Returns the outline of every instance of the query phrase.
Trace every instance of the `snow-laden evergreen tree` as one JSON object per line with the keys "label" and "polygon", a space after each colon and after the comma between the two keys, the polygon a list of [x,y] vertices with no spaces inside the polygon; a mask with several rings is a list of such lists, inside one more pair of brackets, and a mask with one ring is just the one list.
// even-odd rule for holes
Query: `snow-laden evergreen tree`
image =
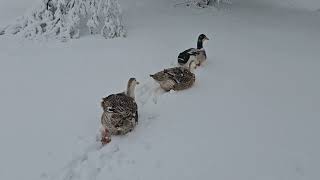
{"label": "snow-laden evergreen tree", "polygon": [[231,4],[231,0],[185,0],[185,2],[180,3],[177,5],[182,4],[186,4],[187,6],[196,7],[205,8],[210,6],[211,5],[216,6],[214,7],[219,7],[220,3],[227,4]]}
{"label": "snow-laden evergreen tree", "polygon": [[85,24],[88,28],[91,34],[100,34],[107,38],[123,37],[127,34],[122,23],[122,15],[118,1],[119,0],[40,0],[39,5],[25,15],[17,19],[17,20],[0,31],[0,35],[5,34],[9,34],[20,35],[29,39],[56,38],[64,41],[69,39],[78,38],[80,35],[81,25]]}

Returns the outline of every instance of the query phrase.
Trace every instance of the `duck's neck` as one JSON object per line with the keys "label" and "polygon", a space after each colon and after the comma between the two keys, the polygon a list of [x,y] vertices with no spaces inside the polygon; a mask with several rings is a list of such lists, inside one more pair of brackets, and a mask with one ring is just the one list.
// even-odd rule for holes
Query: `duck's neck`
{"label": "duck's neck", "polygon": [[127,87],[126,95],[133,98],[134,100],[135,98],[135,92],[134,94],[135,88],[135,84],[133,84],[133,83],[129,81]]}
{"label": "duck's neck", "polygon": [[197,42],[197,49],[202,49],[203,47],[203,41],[199,39]]}

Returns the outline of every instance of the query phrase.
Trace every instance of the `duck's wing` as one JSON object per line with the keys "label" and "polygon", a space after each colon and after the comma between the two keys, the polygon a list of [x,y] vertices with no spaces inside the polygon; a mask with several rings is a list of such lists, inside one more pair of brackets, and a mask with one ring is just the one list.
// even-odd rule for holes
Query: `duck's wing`
{"label": "duck's wing", "polygon": [[198,50],[194,48],[189,48],[191,49],[188,49],[182,52],[178,55],[178,63],[181,64],[185,64],[189,61],[190,57],[191,56],[195,56],[199,54],[199,51]]}
{"label": "duck's wing", "polygon": [[168,68],[153,75],[150,75],[152,78],[158,81],[161,81],[172,80],[177,83],[179,83],[179,76],[183,76],[183,74],[185,70],[185,68],[181,67],[176,67],[172,68]]}
{"label": "duck's wing", "polygon": [[151,77],[155,80],[158,81],[162,81],[167,79],[168,78],[166,72],[167,69],[163,69],[165,70],[156,73],[152,75],[149,76]]}
{"label": "duck's wing", "polygon": [[132,98],[128,96],[123,93],[118,93],[120,94],[113,94],[103,99],[104,109],[106,109],[103,113],[103,115],[101,119],[101,123],[105,125],[108,129],[110,133],[116,135],[125,134],[133,129],[135,125],[138,121],[138,108],[136,103],[133,98]]}
{"label": "duck's wing", "polygon": [[199,53],[198,50],[199,49],[194,48],[190,48],[186,50],[180,53],[180,54],[184,54],[195,55]]}
{"label": "duck's wing", "polygon": [[165,70],[164,72],[167,74],[168,78],[176,82],[176,83],[180,83],[179,79],[181,75],[182,77],[183,75],[184,68],[182,67],[176,67],[174,68],[170,68]]}
{"label": "duck's wing", "polygon": [[198,55],[199,54],[199,50],[195,48],[191,48],[187,50],[187,53],[191,55]]}
{"label": "duck's wing", "polygon": [[128,96],[123,93],[119,93],[117,94],[113,94],[105,98],[104,98],[103,102],[104,106],[104,110],[114,113],[123,115],[124,116],[128,116],[132,113],[135,113],[137,110],[137,105],[133,98],[132,98]]}
{"label": "duck's wing", "polygon": [[182,71],[179,75],[180,76],[176,76],[177,82],[178,82],[180,83],[176,83],[173,89],[176,90],[183,90],[189,88],[194,84],[195,80],[195,74],[194,74],[187,69],[183,69],[183,73]]}

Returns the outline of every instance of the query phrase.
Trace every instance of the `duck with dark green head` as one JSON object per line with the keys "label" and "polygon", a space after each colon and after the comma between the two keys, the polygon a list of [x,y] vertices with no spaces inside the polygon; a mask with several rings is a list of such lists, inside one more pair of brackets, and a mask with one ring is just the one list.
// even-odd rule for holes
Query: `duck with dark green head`
{"label": "duck with dark green head", "polygon": [[206,40],[210,40],[209,39],[206,35],[202,34],[200,34],[197,41],[197,48],[190,48],[180,53],[178,57],[178,64],[182,66],[188,66],[188,64],[192,61],[190,60],[195,60],[198,66],[200,66],[207,58],[205,49],[203,48],[203,44]]}

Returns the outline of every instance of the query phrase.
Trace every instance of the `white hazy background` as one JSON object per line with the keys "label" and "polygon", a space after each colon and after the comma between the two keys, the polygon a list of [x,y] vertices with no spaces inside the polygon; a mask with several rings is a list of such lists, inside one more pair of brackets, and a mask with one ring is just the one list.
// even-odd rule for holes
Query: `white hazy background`
{"label": "white hazy background", "polygon": [[[212,179],[227,180],[319,180],[320,153],[320,95],[319,72],[320,62],[320,13],[315,11],[320,8],[318,0],[284,0],[280,1],[272,0],[234,0],[233,6],[218,11],[214,9],[191,9],[183,7],[172,8],[177,1],[167,0],[120,0],[128,30],[128,38],[106,40],[98,36],[86,36],[65,43],[55,42],[41,42],[24,40],[11,36],[0,36],[0,180],[151,180],[173,179],[178,180]],[[128,78],[135,76],[141,83],[136,92],[139,109],[139,124],[133,132],[123,137],[114,137],[111,143],[101,149],[97,149],[95,140],[100,124],[101,108],[99,104],[102,97],[124,90]],[[178,53],[196,45],[196,37],[203,32],[211,39],[204,46],[208,55],[208,60],[205,66],[197,69],[196,74],[197,79],[194,87],[186,91],[167,93],[156,93],[157,84],[147,76],[175,64]],[[0,0],[0,27],[4,26],[33,7],[36,0]]]}

